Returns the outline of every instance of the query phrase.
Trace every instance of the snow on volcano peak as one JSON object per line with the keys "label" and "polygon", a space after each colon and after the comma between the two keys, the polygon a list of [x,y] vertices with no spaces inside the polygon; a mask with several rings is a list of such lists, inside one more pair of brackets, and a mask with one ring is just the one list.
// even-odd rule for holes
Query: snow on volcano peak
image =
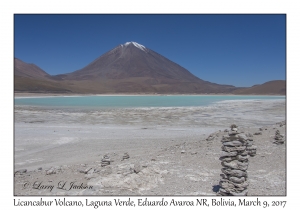
{"label": "snow on volcano peak", "polygon": [[141,50],[145,51],[146,47],[136,42],[127,42],[123,45],[128,46],[129,44],[133,44],[133,45]]}

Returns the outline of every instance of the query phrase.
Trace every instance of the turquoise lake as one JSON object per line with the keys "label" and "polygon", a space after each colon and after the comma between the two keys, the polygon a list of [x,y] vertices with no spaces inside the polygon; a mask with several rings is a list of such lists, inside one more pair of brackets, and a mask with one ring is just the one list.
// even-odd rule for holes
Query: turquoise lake
{"label": "turquoise lake", "polygon": [[184,95],[177,96],[171,95],[173,96],[72,96],[62,97],[58,96],[52,97],[39,97],[35,98],[31,97],[25,98],[14,98],[15,105],[19,105],[36,106],[57,108],[61,107],[84,108],[121,108],[144,107],[177,107],[200,106],[206,106],[218,102],[226,100],[273,100],[275,99],[284,100],[287,98],[284,96],[218,96],[210,96],[212,95],[204,96],[200,96],[192,95],[194,96]]}

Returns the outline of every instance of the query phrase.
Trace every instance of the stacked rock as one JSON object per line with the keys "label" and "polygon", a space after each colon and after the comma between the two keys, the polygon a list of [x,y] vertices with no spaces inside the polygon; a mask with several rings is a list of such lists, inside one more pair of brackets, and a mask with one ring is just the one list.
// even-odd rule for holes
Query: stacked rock
{"label": "stacked rock", "polygon": [[104,166],[110,165],[111,160],[110,159],[108,155],[104,155],[101,161],[101,167],[106,167]]}
{"label": "stacked rock", "polygon": [[274,143],[277,144],[283,144],[284,142],[283,135],[280,134],[279,130],[276,130],[275,134],[275,138],[273,139],[275,139]]}
{"label": "stacked rock", "polygon": [[122,161],[126,159],[130,159],[128,158],[130,157],[128,153],[126,153],[128,152],[124,153],[122,160]]}
{"label": "stacked rock", "polygon": [[[236,125],[234,123],[231,127],[231,131],[228,132],[228,135],[223,136],[222,143],[223,144],[222,149],[223,150],[220,158],[222,166],[223,166],[222,171],[220,183],[219,183],[221,187],[219,191],[219,195],[240,196],[247,195],[248,191],[247,189],[248,185],[247,177],[248,159],[248,151],[246,150],[248,142],[245,135],[239,135],[239,133]],[[248,143],[251,144],[251,141]]]}
{"label": "stacked rock", "polygon": [[281,121],[283,122],[275,123],[281,127],[286,125],[286,121]]}
{"label": "stacked rock", "polygon": [[[249,156],[254,157],[256,154],[257,147],[253,144],[253,135],[250,133],[246,133],[244,138],[247,140],[246,148],[246,152],[247,151]],[[240,137],[243,137],[241,134]]]}

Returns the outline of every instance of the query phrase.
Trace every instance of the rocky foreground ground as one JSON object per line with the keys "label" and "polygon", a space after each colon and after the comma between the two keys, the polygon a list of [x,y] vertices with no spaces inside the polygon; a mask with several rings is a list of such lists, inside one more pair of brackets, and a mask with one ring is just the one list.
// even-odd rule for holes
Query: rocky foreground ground
{"label": "rocky foreground ground", "polygon": [[[106,152],[102,152],[86,160],[77,160],[77,164],[59,165],[55,165],[33,169],[19,168],[15,171],[14,178],[15,179],[14,190],[14,195],[162,195],[186,195],[190,196],[197,195],[207,195],[211,196],[216,195],[220,187],[219,185],[221,170],[222,169],[220,158],[222,144],[221,142],[222,136],[227,134],[228,130],[219,130],[209,135],[204,135],[186,139],[179,139],[171,140],[156,150],[139,149],[126,152],[118,150]],[[240,126],[239,129],[242,133],[249,132],[253,135],[254,144],[257,148],[256,156],[249,158],[248,174],[249,180],[248,195],[253,195],[257,196],[264,195],[273,196],[286,195],[286,127],[285,122],[275,123],[272,125],[257,127],[244,127]],[[283,144],[276,144],[275,136],[279,133],[283,136]]]}

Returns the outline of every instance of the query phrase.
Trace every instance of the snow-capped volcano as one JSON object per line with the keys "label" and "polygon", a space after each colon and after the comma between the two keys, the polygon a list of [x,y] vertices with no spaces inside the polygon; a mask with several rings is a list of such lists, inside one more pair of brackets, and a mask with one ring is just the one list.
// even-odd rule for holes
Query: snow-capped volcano
{"label": "snow-capped volcano", "polygon": [[126,42],[125,44],[121,44],[104,54],[88,65],[82,69],[81,69],[70,74],[69,73],[67,78],[74,78],[78,79],[89,78],[94,78],[99,77],[109,79],[120,79],[136,77],[143,77],[161,79],[166,80],[174,79],[178,80],[197,81],[201,80],[193,75],[187,70],[157,53],[136,42]]}
{"label": "snow-capped volcano", "polygon": [[57,79],[83,81],[87,81],[86,86],[88,86],[90,90],[101,86],[101,89],[106,89],[111,90],[114,92],[176,92],[180,93],[203,92],[220,92],[217,89],[223,88],[225,90],[228,86],[219,85],[204,81],[195,76],[184,68],[152,50],[139,43],[131,41],[124,44],[121,44],[104,54],[83,68],[74,72],[68,74],[55,76]]}

